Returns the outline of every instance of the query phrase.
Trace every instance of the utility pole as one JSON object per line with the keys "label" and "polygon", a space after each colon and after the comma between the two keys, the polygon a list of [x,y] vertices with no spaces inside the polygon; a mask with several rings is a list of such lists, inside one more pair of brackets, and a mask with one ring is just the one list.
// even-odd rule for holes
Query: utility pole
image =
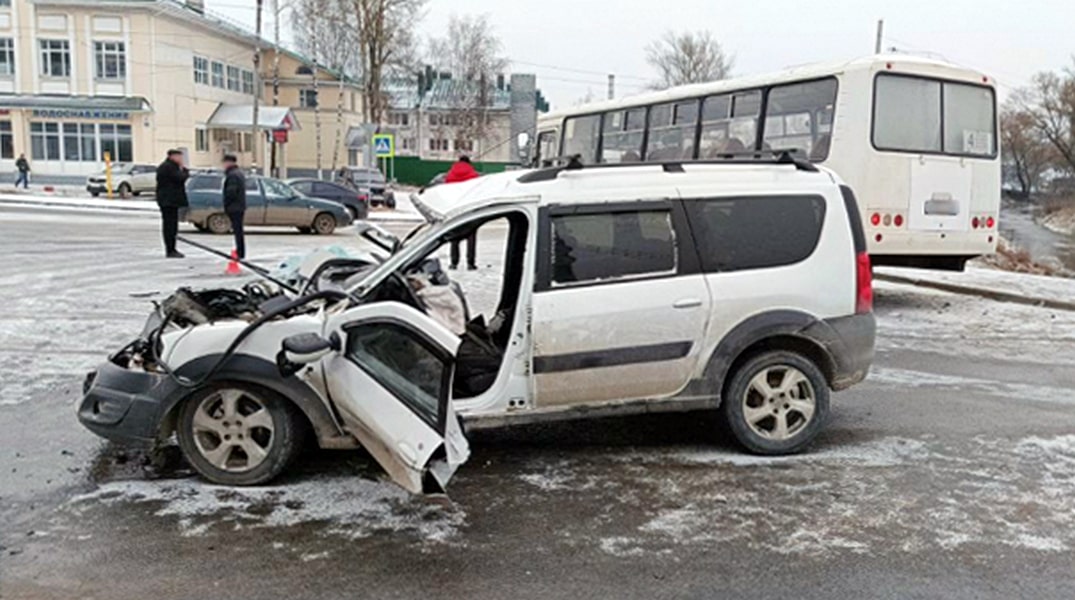
{"label": "utility pole", "polygon": [[615,89],[615,74],[608,74],[608,78],[607,99],[614,99]]}
{"label": "utility pole", "polygon": [[[272,88],[273,90],[272,101],[273,106],[278,106],[279,102],[279,76],[280,54],[280,24],[281,8],[279,5],[279,0],[272,0],[272,5],[274,16],[274,46],[272,80]],[[270,172],[273,177],[279,177],[279,169],[277,163],[278,145],[274,139],[271,146],[270,168]]]}
{"label": "utility pole", "polygon": [[882,51],[883,39],[884,19],[879,19],[877,23],[876,37],[875,46],[875,54],[880,54]]}
{"label": "utility pole", "polygon": [[[260,131],[259,126],[259,102],[261,81],[260,72],[262,22],[263,0],[256,0],[256,35],[257,39],[253,61],[254,67],[254,81],[252,117],[252,125],[253,131],[250,150],[252,157],[252,167],[255,172],[259,161],[258,152]],[[269,174],[266,169],[265,175]]]}

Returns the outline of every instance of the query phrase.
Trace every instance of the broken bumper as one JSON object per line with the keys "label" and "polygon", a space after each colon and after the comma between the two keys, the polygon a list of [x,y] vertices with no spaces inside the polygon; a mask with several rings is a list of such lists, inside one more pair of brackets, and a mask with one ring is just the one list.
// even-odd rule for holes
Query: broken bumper
{"label": "broken bumper", "polygon": [[84,393],[77,410],[79,421],[92,432],[107,439],[124,443],[149,444],[156,438],[161,420],[164,416],[165,401],[175,389],[176,384],[166,375],[126,369],[107,361],[94,372],[88,375],[84,387]]}

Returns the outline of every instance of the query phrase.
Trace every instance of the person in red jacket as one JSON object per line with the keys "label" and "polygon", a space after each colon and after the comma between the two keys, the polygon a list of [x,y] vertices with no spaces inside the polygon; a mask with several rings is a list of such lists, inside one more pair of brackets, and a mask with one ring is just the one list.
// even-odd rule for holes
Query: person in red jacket
{"label": "person in red jacket", "polygon": [[[445,183],[448,184],[466,181],[479,177],[479,173],[474,169],[468,156],[463,155],[452,165],[445,178]],[[465,237],[467,244],[467,270],[476,270],[476,246],[477,228]],[[450,269],[457,269],[460,257],[460,245],[463,238],[452,240],[450,250]]]}

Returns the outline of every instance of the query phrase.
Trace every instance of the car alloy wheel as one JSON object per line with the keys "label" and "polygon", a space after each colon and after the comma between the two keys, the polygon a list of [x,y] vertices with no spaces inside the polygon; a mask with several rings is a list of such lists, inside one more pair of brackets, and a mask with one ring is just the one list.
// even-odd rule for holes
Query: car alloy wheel
{"label": "car alloy wheel", "polygon": [[779,365],[763,369],[752,378],[746,391],[741,398],[743,415],[748,426],[758,435],[777,441],[785,441],[795,436],[810,423],[816,410],[814,389],[807,377],[793,366]]}
{"label": "car alloy wheel", "polygon": [[230,221],[226,215],[218,213],[209,216],[206,223],[208,230],[215,234],[225,234],[229,232],[231,228]]}
{"label": "car alloy wheel", "polygon": [[229,472],[245,472],[257,467],[265,461],[272,446],[275,429],[273,419],[263,399],[253,391],[230,388],[223,388],[205,397],[198,405],[193,417],[192,426],[194,444],[201,457],[217,469]]}
{"label": "car alloy wheel", "polygon": [[194,392],[180,407],[176,428],[177,438],[184,457],[201,476],[212,482],[227,485],[256,485],[270,480],[283,471],[300,452],[306,428],[303,416],[290,401],[271,390],[247,382],[231,381],[217,383]]}
{"label": "car alloy wheel", "polygon": [[746,359],[730,373],[722,392],[721,410],[725,423],[738,442],[751,452],[768,455],[777,455],[798,452],[810,444],[819,434],[828,415],[829,403],[829,388],[824,373],[810,357],[798,352],[786,350],[771,350],[756,354]]}
{"label": "car alloy wheel", "polygon": [[315,218],[313,224],[313,228],[316,233],[320,235],[328,235],[334,232],[337,224],[335,219],[330,213],[320,213]]}

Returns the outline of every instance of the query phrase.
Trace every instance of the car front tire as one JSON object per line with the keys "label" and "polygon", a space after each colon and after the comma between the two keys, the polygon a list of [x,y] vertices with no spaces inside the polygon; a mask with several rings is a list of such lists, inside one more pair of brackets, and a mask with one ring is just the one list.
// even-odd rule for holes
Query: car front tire
{"label": "car front tire", "polygon": [[824,374],[812,360],[796,352],[777,350],[760,353],[750,358],[738,367],[725,387],[722,398],[721,411],[728,428],[739,443],[753,454],[778,455],[797,453],[807,447],[819,434],[828,416],[830,392]]}
{"label": "car front tire", "polygon": [[226,485],[248,486],[264,483],[278,476],[298,455],[302,447],[303,423],[297,410],[288,400],[269,390],[243,382],[220,382],[197,391],[185,400],[180,410],[177,428],[177,438],[184,457],[200,475],[211,482]]}

